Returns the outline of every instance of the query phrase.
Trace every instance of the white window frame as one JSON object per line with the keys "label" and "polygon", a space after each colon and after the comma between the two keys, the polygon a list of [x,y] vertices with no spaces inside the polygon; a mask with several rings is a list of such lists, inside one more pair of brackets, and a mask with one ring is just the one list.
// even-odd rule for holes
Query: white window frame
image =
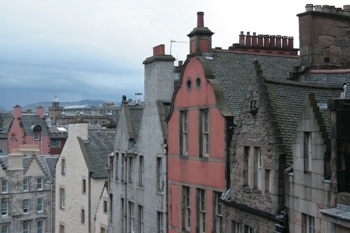
{"label": "white window frame", "polygon": [[22,199],[22,204],[23,214],[27,214],[29,213],[30,201],[29,199],[24,199],[23,201]]}
{"label": "white window frame", "polygon": [[188,155],[188,134],[188,111],[186,110],[182,111],[180,111],[180,149],[180,154],[184,155]]}
{"label": "white window frame", "polygon": [[44,179],[42,178],[37,178],[37,190],[42,191],[44,186]]}
{"label": "white window frame", "polygon": [[4,179],[2,179],[2,193],[8,193],[8,188],[9,190],[8,184],[8,180]]}
{"label": "white window frame", "polygon": [[44,233],[44,220],[38,220],[37,223],[37,233]]}
{"label": "white window frame", "polygon": [[131,185],[133,183],[134,171],[134,157],[129,157],[128,160],[129,160],[128,163],[129,167],[128,174],[128,181]]}
{"label": "white window frame", "polygon": [[201,110],[200,111],[200,132],[201,136],[200,147],[200,156],[204,157],[208,157],[210,153],[210,114],[209,109],[203,109]]}
{"label": "white window frame", "polygon": [[29,178],[23,178],[23,191],[25,192],[29,191]]}
{"label": "white window frame", "polygon": [[1,216],[8,216],[8,204],[9,204],[8,200],[7,200],[3,198],[1,200]]}
{"label": "white window frame", "polygon": [[66,175],[66,162],[65,158],[62,158],[61,163],[61,175],[64,176]]}
{"label": "white window frame", "polygon": [[129,213],[130,217],[129,222],[129,226],[130,232],[134,232],[134,225],[135,221],[134,210],[134,203],[129,201]]}
{"label": "white window frame", "polygon": [[25,221],[22,223],[23,233],[29,233],[30,231],[30,221]]}
{"label": "white window frame", "polygon": [[261,190],[262,186],[262,162],[261,149],[260,147],[256,147],[254,148],[255,152],[255,154],[256,160],[255,158],[256,167],[254,173],[256,173],[256,181],[255,188]]}
{"label": "white window frame", "polygon": [[316,232],[315,225],[315,218],[309,215],[305,215],[306,227],[306,233],[314,233]]}
{"label": "white window frame", "polygon": [[183,218],[183,229],[189,231],[190,231],[191,227],[191,188],[187,186],[183,186],[183,202],[184,206],[183,211],[184,209]]}
{"label": "white window frame", "polygon": [[38,213],[42,213],[44,210],[44,198],[40,197],[42,198],[38,198],[37,201],[37,209]]}
{"label": "white window frame", "polygon": [[60,188],[60,207],[61,209],[65,209],[65,189],[64,188]]}
{"label": "white window frame", "polygon": [[5,225],[1,225],[1,233],[9,233],[9,226],[11,225],[7,224],[3,224]]}
{"label": "white window frame", "polygon": [[220,200],[220,198],[222,194],[218,192],[214,192],[214,196],[215,200],[214,202],[215,206],[214,206],[216,222],[215,220],[216,227],[215,225],[216,233],[223,233],[223,204]]}
{"label": "white window frame", "polygon": [[144,156],[139,156],[139,185],[141,188],[144,184]]}
{"label": "white window frame", "polygon": [[164,228],[163,217],[163,213],[158,211],[157,212],[157,233],[164,233]]}
{"label": "white window frame", "polygon": [[206,218],[206,190],[204,189],[197,189],[198,195],[198,211],[199,219],[198,217],[199,223],[198,221],[199,229],[199,233],[205,233],[206,231],[206,225],[207,227]]}
{"label": "white window frame", "polygon": [[157,169],[156,174],[157,172],[157,191],[162,192],[164,189],[163,172],[163,161],[162,157],[156,157],[157,161],[156,163],[157,165]]}
{"label": "white window frame", "polygon": [[312,171],[312,133],[310,132],[304,132],[304,168],[304,172],[307,173]]}
{"label": "white window frame", "polygon": [[139,205],[139,231],[140,233],[144,233],[144,219],[143,206],[141,205]]}

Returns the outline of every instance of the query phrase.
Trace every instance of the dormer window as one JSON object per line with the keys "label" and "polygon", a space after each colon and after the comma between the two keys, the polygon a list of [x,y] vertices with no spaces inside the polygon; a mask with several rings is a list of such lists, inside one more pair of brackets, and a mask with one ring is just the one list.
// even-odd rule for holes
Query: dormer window
{"label": "dormer window", "polygon": [[31,126],[31,127],[33,134],[33,136],[35,141],[40,141],[41,139],[41,133],[42,129],[40,125],[35,125]]}

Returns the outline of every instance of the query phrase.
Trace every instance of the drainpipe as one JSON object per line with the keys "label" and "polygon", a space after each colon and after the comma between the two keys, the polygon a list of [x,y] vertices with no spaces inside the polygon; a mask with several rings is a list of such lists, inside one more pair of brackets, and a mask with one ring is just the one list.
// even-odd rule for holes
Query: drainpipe
{"label": "drainpipe", "polygon": [[167,180],[168,169],[167,166],[167,147],[166,140],[164,140],[164,144],[162,144],[164,153],[164,158],[163,163],[166,164],[162,167],[164,167],[164,171],[163,180],[164,185],[163,189],[165,194],[165,197],[163,197],[164,215],[163,217],[164,221],[164,233],[167,233],[167,222],[168,210],[167,201],[168,197]]}

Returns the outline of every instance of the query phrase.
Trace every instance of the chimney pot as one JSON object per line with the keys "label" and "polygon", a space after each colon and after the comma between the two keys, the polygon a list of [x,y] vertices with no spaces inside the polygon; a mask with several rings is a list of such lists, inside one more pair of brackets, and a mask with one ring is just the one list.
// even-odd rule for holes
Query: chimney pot
{"label": "chimney pot", "polygon": [[270,37],[270,47],[275,47],[276,46],[275,41],[275,37],[276,36],[272,35]]}
{"label": "chimney pot", "polygon": [[250,32],[248,30],[247,35],[250,35]]}
{"label": "chimney pot", "polygon": [[252,46],[257,46],[258,43],[257,40],[256,32],[253,32],[252,41]]}
{"label": "chimney pot", "polygon": [[288,39],[287,36],[282,36],[282,48],[287,48],[288,47],[287,42]]}
{"label": "chimney pot", "polygon": [[293,48],[294,47],[293,43],[294,39],[293,37],[288,37],[288,48]]}
{"label": "chimney pot", "polygon": [[178,60],[180,61],[178,61],[178,65],[180,68],[183,64],[183,61]]}
{"label": "chimney pot", "polygon": [[276,35],[276,47],[281,48],[281,35]]}
{"label": "chimney pot", "polygon": [[330,9],[329,5],[323,5],[322,8],[322,12],[329,13],[330,13]]}
{"label": "chimney pot", "polygon": [[263,36],[264,35],[260,34],[258,36],[258,46],[263,47]]}
{"label": "chimney pot", "polygon": [[264,42],[263,46],[265,47],[269,47],[269,43],[270,45],[269,40],[269,35],[264,35]]}
{"label": "chimney pot", "polygon": [[197,12],[197,27],[204,27],[204,12]]}
{"label": "chimney pot", "polygon": [[350,11],[350,5],[344,5],[343,8],[344,11]]}
{"label": "chimney pot", "polygon": [[243,45],[241,46],[245,45],[245,36],[242,30],[241,33],[239,36],[239,45]]}
{"label": "chimney pot", "polygon": [[246,41],[246,46],[251,46],[252,43],[251,40],[252,42],[250,32],[247,32]]}
{"label": "chimney pot", "polygon": [[322,8],[321,5],[314,5],[314,10],[320,12],[322,12]]}
{"label": "chimney pot", "polygon": [[306,12],[311,11],[313,11],[313,4],[306,4],[305,8],[306,10]]}

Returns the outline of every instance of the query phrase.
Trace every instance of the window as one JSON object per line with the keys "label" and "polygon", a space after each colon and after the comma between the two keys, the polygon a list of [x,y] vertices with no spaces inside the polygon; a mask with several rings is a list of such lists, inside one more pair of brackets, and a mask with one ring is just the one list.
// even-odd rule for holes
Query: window
{"label": "window", "polygon": [[209,142],[210,144],[209,137],[209,110],[207,109],[200,111],[200,146],[199,150],[200,152],[200,156],[204,157],[208,157],[210,152]]}
{"label": "window", "polygon": [[115,155],[115,159],[114,174],[115,180],[116,180],[120,179],[118,177],[118,173],[119,159],[119,155],[117,152]]}
{"label": "window", "polygon": [[9,233],[9,225],[2,225],[1,228],[1,233]]}
{"label": "window", "polygon": [[231,227],[232,233],[243,233],[242,228],[242,224],[238,223],[234,221],[232,221],[232,225]]}
{"label": "window", "polygon": [[60,189],[60,207],[61,209],[65,209],[65,189],[61,188]]}
{"label": "window", "polygon": [[265,192],[271,192],[271,188],[272,186],[271,181],[272,183],[271,175],[271,171],[266,169],[265,172]]}
{"label": "window", "polygon": [[107,232],[105,228],[103,227],[100,228],[100,233],[106,233]]}
{"label": "window", "polygon": [[139,158],[139,186],[143,186],[144,184],[144,158],[145,157],[141,156]]}
{"label": "window", "polygon": [[126,212],[124,211],[125,209],[124,204],[125,206],[124,200],[125,199],[121,198],[121,225],[122,229],[121,233],[122,232],[124,231],[126,222],[125,219],[127,216],[127,214],[123,212]]}
{"label": "window", "polygon": [[23,181],[23,191],[29,191],[29,182],[28,178],[24,178]]}
{"label": "window", "polygon": [[7,216],[8,214],[8,200],[7,200],[3,198],[2,200],[1,198],[1,215],[3,216]]}
{"label": "window", "polygon": [[39,190],[43,190],[43,183],[44,179],[42,178],[38,178],[37,181],[37,189]]}
{"label": "window", "polygon": [[36,141],[40,141],[41,140],[41,136],[40,132],[34,132],[34,140]]}
{"label": "window", "polygon": [[42,220],[38,220],[37,223],[37,233],[44,233],[44,221]]}
{"label": "window", "polygon": [[28,221],[24,221],[22,225],[23,229],[23,233],[29,233],[30,231],[30,222]]}
{"label": "window", "polygon": [[261,152],[260,147],[254,147],[254,165],[253,175],[254,179],[253,184],[254,189],[261,189],[261,183],[262,171],[261,160],[262,160],[261,156]]}
{"label": "window", "polygon": [[213,208],[215,212],[215,216],[214,216],[216,220],[215,223],[214,229],[216,229],[216,233],[223,233],[223,205],[221,201],[220,202],[221,193],[217,192],[215,192],[213,193],[214,199],[214,208]]}
{"label": "window", "polygon": [[140,233],[144,233],[144,225],[143,210],[143,206],[139,205],[139,210],[138,214],[139,220],[138,218],[139,222],[139,231]]}
{"label": "window", "polygon": [[26,200],[22,200],[22,206],[23,212],[24,214],[29,212],[29,199],[24,199]]}
{"label": "window", "polygon": [[191,218],[191,214],[190,191],[190,187],[188,187],[184,186],[182,190],[183,206],[184,204],[182,216],[183,216],[183,223],[182,225],[184,230],[190,230]]}
{"label": "window", "polygon": [[243,233],[254,233],[253,228],[249,227],[250,226],[245,226],[245,232]]}
{"label": "window", "polygon": [[109,204],[110,212],[110,222],[113,222],[113,194],[110,194],[109,201],[110,199],[110,206]]}
{"label": "window", "polygon": [[135,221],[134,210],[134,204],[133,202],[129,202],[129,213],[130,217],[129,222],[129,226],[130,232],[134,232],[134,221],[135,223],[134,219]]}
{"label": "window", "polygon": [[59,229],[59,233],[65,233],[65,226],[64,225],[60,225]]}
{"label": "window", "polygon": [[63,159],[61,161],[61,173],[64,177],[66,173],[66,161],[67,160]]}
{"label": "window", "polygon": [[157,157],[157,172],[156,170],[157,174],[157,190],[159,191],[163,191],[164,183],[162,173],[163,175],[163,171],[162,158]]}
{"label": "window", "polygon": [[124,181],[125,177],[124,178],[125,167],[124,169],[125,165],[125,156],[126,155],[122,154],[121,169],[121,177],[122,183]]}
{"label": "window", "polygon": [[157,212],[157,233],[162,233],[164,232],[163,219],[163,213],[161,212]]}
{"label": "window", "polygon": [[2,193],[7,193],[8,191],[8,180],[3,179],[2,182]]}
{"label": "window", "polygon": [[315,218],[311,216],[304,214],[303,213],[305,227],[304,232],[307,233],[315,233]]}
{"label": "window", "polygon": [[81,209],[81,223],[84,224],[85,222],[85,210],[83,209]]}
{"label": "window", "polygon": [[50,142],[50,147],[53,148],[61,148],[61,140],[51,139]]}
{"label": "window", "polygon": [[244,146],[243,163],[243,182],[244,186],[249,186],[250,189],[256,189],[261,190],[262,186],[262,161],[261,148],[259,147],[254,147],[252,151],[250,147],[246,146],[245,148]]}
{"label": "window", "polygon": [[86,194],[86,179],[83,179],[82,182],[82,193],[85,194]]}
{"label": "window", "polygon": [[184,155],[188,155],[188,112],[186,111],[180,111],[180,154]]}
{"label": "window", "polygon": [[312,142],[311,133],[309,132],[304,132],[304,172],[311,172],[311,168],[312,154]]}
{"label": "window", "polygon": [[206,231],[206,193],[204,189],[197,189],[197,216],[199,216],[198,220],[199,222],[197,223],[199,230],[200,233],[205,233]]}
{"label": "window", "polygon": [[107,213],[107,202],[105,199],[103,202],[103,212],[106,213]]}
{"label": "window", "polygon": [[42,198],[38,198],[37,201],[37,211],[39,212],[43,212],[44,210],[44,199]]}
{"label": "window", "polygon": [[128,177],[129,175],[128,179],[129,177],[128,182],[131,184],[133,182],[134,166],[134,161],[133,157],[129,157],[129,172]]}

